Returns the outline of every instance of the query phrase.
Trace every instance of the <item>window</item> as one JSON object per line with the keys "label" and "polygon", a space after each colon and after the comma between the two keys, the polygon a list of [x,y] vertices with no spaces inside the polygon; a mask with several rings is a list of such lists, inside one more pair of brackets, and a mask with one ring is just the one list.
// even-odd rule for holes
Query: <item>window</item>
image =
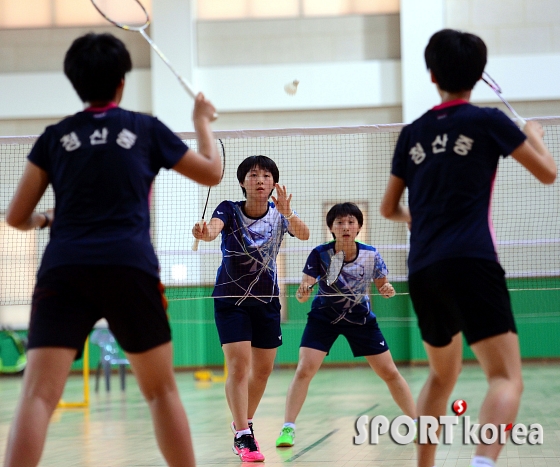
{"label": "window", "polygon": [[[0,28],[38,28],[105,25],[109,24],[96,10],[90,1],[64,0],[0,0]],[[151,11],[152,0],[142,0],[143,5],[150,14]],[[116,19],[124,21],[124,17],[119,15]],[[134,18],[126,19],[134,22]]]}
{"label": "window", "polygon": [[272,1],[268,0],[197,0],[197,18],[207,20],[228,19],[286,17],[296,17],[337,16],[355,14],[381,14],[398,13],[400,9],[399,0],[276,0]]}

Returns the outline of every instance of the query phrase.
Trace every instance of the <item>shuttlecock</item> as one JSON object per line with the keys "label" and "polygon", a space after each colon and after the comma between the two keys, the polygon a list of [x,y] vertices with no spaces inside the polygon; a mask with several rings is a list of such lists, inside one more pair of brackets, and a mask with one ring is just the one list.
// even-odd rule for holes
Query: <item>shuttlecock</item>
{"label": "shuttlecock", "polygon": [[289,83],[284,86],[284,88],[285,92],[289,95],[295,95],[297,91],[297,87],[299,83],[300,82],[296,79]]}

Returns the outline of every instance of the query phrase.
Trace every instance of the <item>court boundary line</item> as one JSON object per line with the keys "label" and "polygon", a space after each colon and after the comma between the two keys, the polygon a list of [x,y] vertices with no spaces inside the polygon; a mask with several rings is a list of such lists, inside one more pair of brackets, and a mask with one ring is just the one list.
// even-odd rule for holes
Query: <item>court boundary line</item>
{"label": "court boundary line", "polygon": [[339,429],[335,429],[304,449],[298,453],[283,462],[286,463],[292,462],[320,444],[331,436],[338,431],[339,431]]}

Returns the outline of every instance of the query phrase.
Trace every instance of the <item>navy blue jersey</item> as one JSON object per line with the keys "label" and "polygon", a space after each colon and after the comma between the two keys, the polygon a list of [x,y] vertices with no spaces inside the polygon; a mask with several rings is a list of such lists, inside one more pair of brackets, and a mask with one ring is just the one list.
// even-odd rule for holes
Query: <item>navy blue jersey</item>
{"label": "navy blue jersey", "polygon": [[221,235],[222,262],[218,270],[213,296],[239,304],[254,305],[271,302],[273,298],[279,296],[276,259],[284,236],[288,231],[288,220],[278,211],[273,203],[269,202],[267,212],[262,217],[254,218],[247,216],[243,211],[244,201],[222,201],[215,210],[212,217],[222,220],[224,224]]}
{"label": "navy blue jersey", "polygon": [[[328,286],[325,280],[320,280],[318,285],[319,289],[313,301],[309,315],[322,320],[327,320],[335,324],[342,321],[358,324],[364,324],[375,317],[372,311],[369,295],[372,281],[386,277],[388,271],[383,259],[375,247],[360,242],[356,242],[358,250],[356,258],[344,263],[340,275],[334,283]],[[303,270],[305,274],[318,279],[325,275],[329,267],[331,260],[335,253],[335,242],[334,240],[313,249],[308,258]]]}
{"label": "navy blue jersey", "polygon": [[151,184],[160,168],[172,168],[189,148],[157,118],[115,107],[110,107],[101,111],[82,111],[47,128],[37,141],[27,158],[46,172],[55,194],[55,218],[39,272],[39,276],[54,267],[62,265],[116,265],[133,266],[159,278],[159,266],[150,238],[149,195]]}
{"label": "navy blue jersey", "polygon": [[408,263],[409,273],[413,273],[439,260],[457,257],[474,257],[497,261],[494,233],[490,215],[490,207],[494,181],[500,156],[506,157],[524,142],[526,137],[512,121],[500,110],[492,108],[480,108],[463,101],[453,101],[434,108],[403,129],[397,143],[392,165],[392,174],[404,180],[409,192],[408,196],[412,220],[409,258]]}

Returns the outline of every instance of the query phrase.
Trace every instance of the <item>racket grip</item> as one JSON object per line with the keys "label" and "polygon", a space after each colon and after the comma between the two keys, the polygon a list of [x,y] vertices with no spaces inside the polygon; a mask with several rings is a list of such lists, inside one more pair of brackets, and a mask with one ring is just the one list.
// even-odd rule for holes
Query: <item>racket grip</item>
{"label": "racket grip", "polygon": [[[195,239],[192,246],[192,251],[198,251],[198,249],[200,241],[199,239]],[[202,220],[198,222],[197,221],[196,225],[201,226],[204,224],[204,220]]]}
{"label": "racket grip", "polygon": [[519,126],[522,131],[527,123],[526,120],[519,116],[517,116],[517,121]]}

